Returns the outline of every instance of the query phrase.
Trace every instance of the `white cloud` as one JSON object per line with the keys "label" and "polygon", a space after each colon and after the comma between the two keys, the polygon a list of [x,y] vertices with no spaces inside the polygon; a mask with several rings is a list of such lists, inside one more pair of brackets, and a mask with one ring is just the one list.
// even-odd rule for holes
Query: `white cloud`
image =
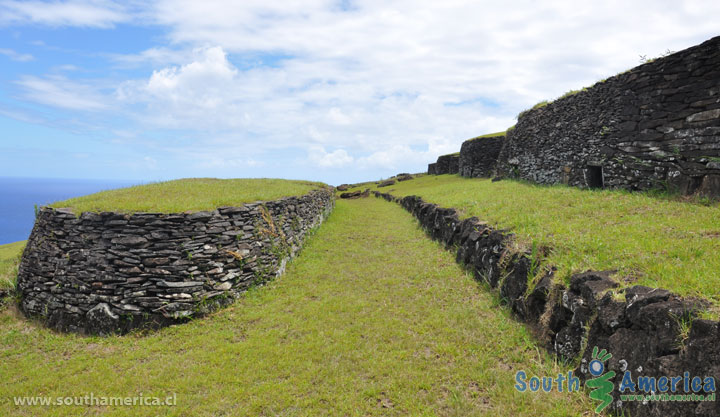
{"label": "white cloud", "polygon": [[150,64],[156,67],[160,66],[175,65],[180,65],[192,59],[192,51],[171,49],[167,47],[162,46],[150,48],[135,54],[109,54],[110,59],[119,67],[124,68],[132,68],[147,64]]}
{"label": "white cloud", "polygon": [[324,148],[320,146],[315,146],[310,149],[308,157],[309,162],[314,166],[318,166],[322,168],[339,168],[346,167],[354,162],[354,158],[349,155],[345,149],[338,149],[332,152],[326,152]]}
{"label": "white cloud", "polygon": [[19,53],[11,49],[0,48],[0,54],[6,56],[14,61],[23,62],[28,62],[34,60],[34,57],[30,54]]}
{"label": "white cloud", "polygon": [[52,68],[53,71],[60,72],[70,72],[82,70],[79,67],[71,64],[65,64],[63,65],[59,65]]}
{"label": "white cloud", "polygon": [[201,56],[200,60],[178,67],[172,67],[153,72],[146,86],[146,91],[157,97],[174,99],[188,99],[199,105],[213,105],[220,90],[235,78],[237,71],[227,60],[225,52],[219,47],[213,47],[200,51]]}
{"label": "white cloud", "polygon": [[348,125],[352,123],[352,118],[347,115],[340,109],[336,107],[332,107],[328,112],[328,119],[333,123],[340,125]]}
{"label": "white cloud", "polygon": [[25,76],[15,82],[23,89],[23,96],[27,99],[40,103],[56,107],[73,110],[97,111],[109,108],[106,102],[107,98],[103,96],[93,87],[85,84],[76,82],[60,76],[55,76],[43,78],[32,76]]}
{"label": "white cloud", "polygon": [[[629,5],[618,0],[608,3],[561,1],[551,3],[527,1],[512,4],[466,1],[368,1],[355,3],[349,12],[328,1],[271,2],[248,0],[240,8],[227,1],[162,0],[154,4],[155,21],[169,27],[171,40],[177,45],[203,46],[203,51],[181,66],[158,69],[145,85],[146,105],[164,110],[159,122],[209,128],[239,129],[274,144],[344,148],[353,154],[387,154],[388,144],[410,149],[423,148],[439,137],[450,142],[441,152],[457,150],[462,139],[510,127],[517,112],[543,99],[552,98],[637,64],[638,50],[654,56],[667,49],[682,49],[710,36],[716,30],[709,10],[720,13],[720,6],[706,1],[707,8],[693,6],[699,2],[686,3],[670,17],[665,11],[672,3],[642,2]],[[228,56],[240,60],[247,56],[283,57],[276,65],[241,68],[228,61]]]}
{"label": "white cloud", "polygon": [[129,16],[121,5],[111,1],[101,0],[79,1],[74,0],[68,1],[25,1],[7,0],[0,2],[0,24],[12,24],[33,23],[52,26],[72,26],[108,28],[119,22],[127,21]]}
{"label": "white cloud", "polygon": [[[353,2],[349,11],[328,0],[281,1],[159,0],[139,11],[136,2],[128,8],[106,1],[48,3],[59,13],[39,12],[40,2],[21,2],[36,9],[0,0],[0,10],[11,11],[0,22],[30,21],[44,24],[106,27],[118,22],[142,21],[164,26],[168,33],[155,46],[132,55],[109,55],[114,69],[153,67],[146,75],[115,84],[114,95],[108,95],[92,82],[48,77],[24,77],[20,81],[27,99],[68,109],[121,111],[133,118],[127,129],[136,131],[169,129],[175,132],[190,132],[188,143],[175,143],[189,153],[211,142],[216,156],[203,155],[201,165],[231,171],[261,160],[273,166],[270,150],[283,150],[306,164],[298,168],[311,172],[316,166],[342,173],[351,170],[420,170],[440,154],[457,151],[465,138],[509,128],[518,112],[544,99],[550,99],[637,65],[639,53],[655,57],[667,49],[680,50],[716,35],[720,1],[608,1],[502,2],[406,0]],[[74,7],[83,7],[86,13],[71,13]],[[258,154],[244,156],[249,148]]]}
{"label": "white cloud", "polygon": [[163,127],[190,128],[202,129],[211,127],[234,128],[242,124],[248,118],[239,110],[237,103],[244,97],[246,88],[253,89],[253,85],[243,86],[238,76],[238,71],[227,59],[225,52],[219,47],[195,49],[192,61],[183,65],[167,67],[155,70],[147,80],[135,80],[124,83],[116,90],[116,98],[122,103],[146,106],[148,111],[141,114],[147,122]]}

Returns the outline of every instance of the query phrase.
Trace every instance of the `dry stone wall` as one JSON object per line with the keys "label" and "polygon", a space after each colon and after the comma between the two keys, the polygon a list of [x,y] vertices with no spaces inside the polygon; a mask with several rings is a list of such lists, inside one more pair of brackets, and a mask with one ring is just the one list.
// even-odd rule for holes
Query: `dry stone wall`
{"label": "dry stone wall", "polygon": [[444,174],[457,174],[459,171],[459,153],[454,153],[456,154],[443,155],[439,157],[433,167],[429,166],[428,171],[429,174],[439,175]]}
{"label": "dry stone wall", "polygon": [[164,214],[152,213],[82,213],[79,217],[65,209],[41,208],[20,264],[17,286],[21,299],[20,309],[29,316],[40,318],[51,327],[63,331],[97,334],[123,333],[138,327],[157,327],[187,320],[230,302],[253,285],[258,285],[282,273],[287,260],[299,250],[308,231],[319,225],[334,207],[334,190],[328,188],[313,191],[305,195],[193,213]]}
{"label": "dry stone wall", "polygon": [[497,136],[473,138],[466,141],[462,144],[459,157],[459,175],[466,177],[489,177],[493,175],[498,157],[500,153],[505,137],[503,134]]}
{"label": "dry stone wall", "polygon": [[[456,252],[456,261],[471,270],[477,279],[496,289],[516,316],[531,325],[548,349],[563,359],[580,363],[573,373],[582,380],[593,378],[588,369],[594,347],[605,349],[613,355],[606,365],[606,371],[615,371],[615,376],[608,380],[614,384],[612,410],[616,414],[653,417],[720,416],[720,401],[693,401],[679,402],[645,401],[622,402],[619,389],[627,370],[636,382],[641,376],[658,380],[662,377],[684,377],[686,372],[690,378],[720,378],[720,322],[699,318],[709,304],[703,300],[685,299],[666,290],[639,286],[621,289],[608,272],[590,271],[573,275],[568,286],[553,280],[554,268],[543,267],[530,251],[518,251],[513,244],[513,235],[506,231],[494,229],[475,217],[460,220],[458,212],[451,208],[443,208],[414,196],[399,198],[375,191],[375,196],[401,205],[415,216],[431,237]],[[529,277],[540,277],[532,282]]]}
{"label": "dry stone wall", "polygon": [[558,183],[594,188],[605,187],[641,190],[668,188],[687,194],[720,195],[720,36],[701,44],[645,64],[601,82],[587,89],[521,115],[515,127],[509,131],[498,161],[498,173],[502,176],[514,177],[545,184]]}

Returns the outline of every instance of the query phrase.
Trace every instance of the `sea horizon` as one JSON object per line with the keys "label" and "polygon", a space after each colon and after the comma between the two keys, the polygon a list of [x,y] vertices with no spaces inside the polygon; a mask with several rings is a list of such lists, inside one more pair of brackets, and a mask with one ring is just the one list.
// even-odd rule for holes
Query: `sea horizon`
{"label": "sea horizon", "polygon": [[35,208],[71,198],[94,193],[101,191],[146,183],[147,181],[133,180],[103,179],[42,178],[36,177],[13,177],[1,176],[0,181],[0,244],[6,244],[26,240],[29,236],[35,221]]}

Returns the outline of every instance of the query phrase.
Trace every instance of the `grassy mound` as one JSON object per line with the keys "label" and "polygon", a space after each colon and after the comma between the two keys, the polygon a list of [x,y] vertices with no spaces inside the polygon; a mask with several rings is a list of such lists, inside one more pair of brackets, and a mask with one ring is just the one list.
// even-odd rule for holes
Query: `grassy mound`
{"label": "grassy mound", "polygon": [[12,289],[15,285],[17,273],[17,269],[21,255],[26,243],[26,241],[17,242],[8,244],[0,245],[0,289]]}
{"label": "grassy mound", "polygon": [[[538,351],[528,330],[454,262],[453,255],[426,237],[409,214],[400,207],[375,198],[340,202],[323,226],[308,240],[300,256],[290,264],[285,275],[267,286],[254,289],[236,303],[208,317],[143,336],[91,338],[59,334],[19,318],[11,311],[0,312],[0,375],[4,376],[0,389],[0,415],[135,415],[218,416],[222,415],[365,416],[447,415],[468,416],[579,416],[595,407],[585,393],[520,393],[514,389],[516,371],[523,369],[530,375],[554,376],[569,369],[554,363],[545,352]],[[175,407],[15,407],[13,396],[83,396],[91,392],[96,396],[177,396]]]}
{"label": "grassy mound", "polygon": [[501,131],[503,132],[498,132],[486,134],[469,139],[465,142],[469,141],[473,141],[481,139],[495,137],[502,136],[506,136],[507,132],[508,131]]}
{"label": "grassy mound", "polygon": [[54,203],[49,206],[57,208],[70,208],[77,214],[88,211],[95,212],[111,211],[122,212],[154,212],[165,213],[210,210],[223,206],[236,206],[244,203],[262,200],[273,200],[283,197],[301,195],[325,185],[315,182],[274,179],[228,179],[194,178],[155,183],[106,191]]}
{"label": "grassy mound", "polygon": [[551,248],[545,262],[559,267],[559,276],[566,279],[573,273],[589,270],[617,270],[616,279],[629,285],[636,284],[667,288],[680,294],[701,296],[720,304],[720,294],[717,290],[720,278],[720,205],[707,206],[657,197],[646,194],[612,190],[585,190],[564,186],[544,186],[509,180],[492,182],[488,179],[472,179],[452,175],[424,176],[380,190],[397,196],[416,195],[441,206],[459,208],[465,217],[475,216],[501,228],[510,228],[522,240]]}

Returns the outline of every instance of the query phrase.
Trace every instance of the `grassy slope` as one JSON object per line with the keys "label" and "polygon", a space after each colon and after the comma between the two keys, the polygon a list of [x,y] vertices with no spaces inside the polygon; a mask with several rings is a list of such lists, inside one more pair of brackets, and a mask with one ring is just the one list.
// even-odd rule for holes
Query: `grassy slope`
{"label": "grassy slope", "polygon": [[0,289],[14,288],[16,275],[17,275],[17,266],[21,255],[26,243],[26,241],[17,242],[8,244],[0,245]]}
{"label": "grassy slope", "polygon": [[602,270],[614,269],[619,271],[618,278],[634,283],[656,287],[663,287],[685,295],[700,295],[720,304],[720,294],[717,289],[720,283],[720,204],[711,207],[654,197],[641,193],[604,190],[585,190],[564,186],[542,186],[507,180],[494,183],[487,179],[470,179],[452,175],[424,176],[380,189],[398,196],[417,194],[426,200],[442,206],[460,208],[465,216],[476,216],[501,228],[510,228],[522,239],[533,241],[554,248],[546,261],[559,267],[560,275],[565,279],[572,273],[589,269]]}
{"label": "grassy slope", "polygon": [[473,138],[467,140],[474,140],[486,138],[501,136],[505,136],[507,133],[507,131],[500,131],[502,132],[498,132],[481,135]]}
{"label": "grassy slope", "polygon": [[304,194],[323,185],[315,182],[274,179],[232,179],[226,180],[207,178],[196,178],[170,181],[106,191],[63,201],[52,204],[51,207],[71,208],[74,212],[79,213],[87,211],[158,212],[164,213],[190,211],[210,210],[223,206],[231,206],[253,201],[277,199],[283,197]]}
{"label": "grassy slope", "polygon": [[[0,314],[0,402],[0,415],[153,415],[157,413],[175,415],[401,415],[576,416],[594,407],[585,394],[521,394],[514,390],[514,373],[521,368],[533,375],[554,375],[567,369],[555,365],[546,354],[538,351],[525,327],[508,316],[504,308],[456,265],[451,254],[426,237],[409,215],[397,205],[371,198],[351,201],[339,200],[335,211],[315,235],[311,236],[299,258],[290,264],[286,275],[265,287],[255,289],[237,303],[206,318],[144,336],[89,338],[58,334],[20,319],[9,310]],[[170,410],[147,407],[85,408],[63,407],[18,409],[6,402],[9,397],[21,395],[81,396],[91,392],[95,395],[164,395],[176,391],[178,406]]]}

